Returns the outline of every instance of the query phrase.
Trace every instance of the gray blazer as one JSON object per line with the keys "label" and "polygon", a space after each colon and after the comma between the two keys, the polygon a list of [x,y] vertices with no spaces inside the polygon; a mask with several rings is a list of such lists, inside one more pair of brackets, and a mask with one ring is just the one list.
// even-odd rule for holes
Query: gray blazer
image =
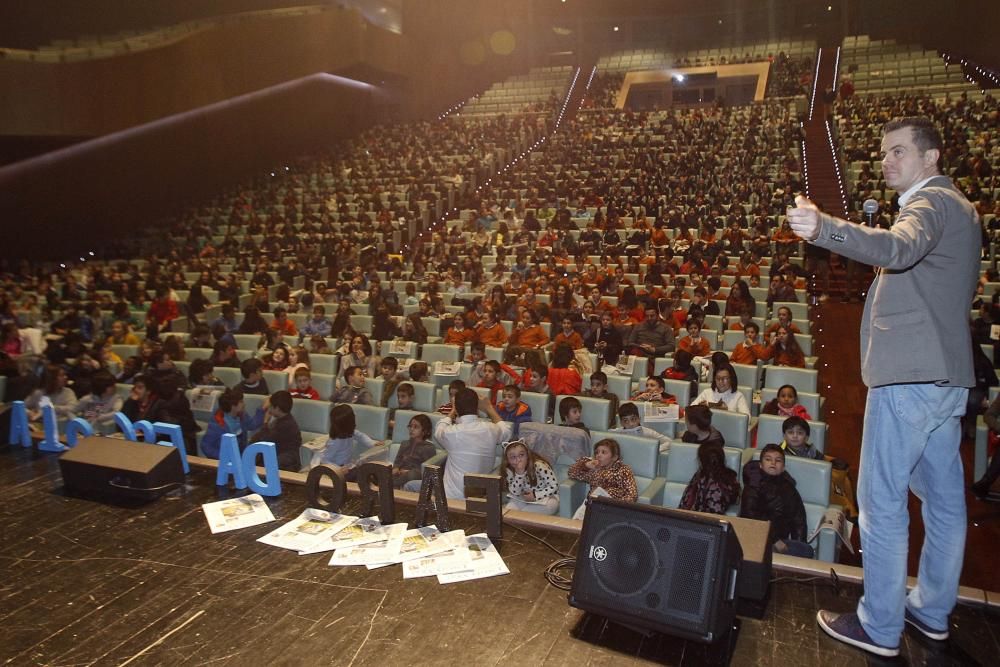
{"label": "gray blazer", "polygon": [[968,315],[977,280],[981,250],[981,232],[977,212],[947,176],[935,176],[909,199],[890,230],[866,228],[821,213],[820,234],[813,244],[856,260],[882,268],[868,292],[860,334],[862,378],[867,386],[931,382],[941,385],[969,387],[975,386]]}

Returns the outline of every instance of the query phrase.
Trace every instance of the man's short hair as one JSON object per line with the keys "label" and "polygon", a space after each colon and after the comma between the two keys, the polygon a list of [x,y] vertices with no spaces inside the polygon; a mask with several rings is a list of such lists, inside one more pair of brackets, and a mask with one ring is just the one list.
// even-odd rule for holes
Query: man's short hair
{"label": "man's short hair", "polygon": [[943,153],[943,142],[939,131],[933,121],[925,117],[901,117],[888,122],[883,127],[884,134],[907,128],[911,129],[914,143],[922,153],[928,150],[935,149]]}
{"label": "man's short hair", "polygon": [[590,375],[590,382],[596,381],[604,384],[608,384],[608,377],[606,373],[602,371],[596,371]]}
{"label": "man's short hair", "polygon": [[399,384],[396,390],[397,395],[402,394],[413,396],[415,392],[413,385],[409,383],[403,383]]}
{"label": "man's short hair", "polygon": [[521,389],[515,384],[511,383],[504,386],[502,391],[506,392],[509,391],[514,393],[517,398],[520,398],[521,394]]}
{"label": "man's short hair", "polygon": [[479,395],[473,390],[467,387],[459,390],[456,394],[454,404],[456,412],[459,416],[470,415],[474,415],[478,414]]}
{"label": "man's short hair", "polygon": [[390,367],[394,370],[398,369],[398,360],[394,357],[390,356],[382,357],[381,365]]}

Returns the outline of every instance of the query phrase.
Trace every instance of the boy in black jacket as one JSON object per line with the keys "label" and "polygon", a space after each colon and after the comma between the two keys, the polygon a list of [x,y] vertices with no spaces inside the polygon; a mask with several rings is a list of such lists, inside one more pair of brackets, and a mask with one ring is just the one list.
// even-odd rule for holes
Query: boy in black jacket
{"label": "boy in black jacket", "polygon": [[785,470],[785,453],[778,444],[767,444],[762,450],[759,461],[749,461],[743,468],[744,487],[739,516],[754,519],[771,521],[770,540],[775,552],[789,555],[811,558],[815,555],[813,549],[807,542],[807,530],[805,509],[794,480]]}

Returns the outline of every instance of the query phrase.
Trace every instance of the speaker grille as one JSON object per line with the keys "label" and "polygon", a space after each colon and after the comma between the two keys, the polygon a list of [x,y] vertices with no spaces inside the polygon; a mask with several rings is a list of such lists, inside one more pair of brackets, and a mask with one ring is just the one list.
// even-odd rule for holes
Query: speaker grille
{"label": "speaker grille", "polygon": [[688,565],[683,572],[674,572],[680,576],[672,576],[668,605],[674,610],[689,614],[699,614],[702,608],[705,594],[707,569],[711,566],[709,542],[703,538],[694,538],[683,534],[676,539],[675,563]]}
{"label": "speaker grille", "polygon": [[649,585],[657,571],[657,551],[648,534],[636,526],[628,523],[617,523],[609,526],[599,533],[593,543],[591,559],[598,581],[603,588],[617,595],[633,595],[644,591]]}

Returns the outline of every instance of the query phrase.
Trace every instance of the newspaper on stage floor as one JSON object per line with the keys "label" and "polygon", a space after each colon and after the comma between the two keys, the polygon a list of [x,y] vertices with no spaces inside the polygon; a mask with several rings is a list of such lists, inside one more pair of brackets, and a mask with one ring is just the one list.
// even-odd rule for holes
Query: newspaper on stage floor
{"label": "newspaper on stage floor", "polygon": [[466,538],[463,530],[457,530],[444,534],[443,538],[449,541],[451,547],[449,550],[408,560],[402,563],[404,579],[426,577],[468,569],[469,552],[465,547]]}
{"label": "newspaper on stage floor", "polygon": [[[335,550],[330,559],[329,566],[360,566],[387,562],[398,552],[403,541],[407,523],[397,523],[384,526],[380,524],[366,535],[355,539],[352,543],[341,546],[335,546]],[[363,537],[371,537],[374,532],[376,539],[364,541]],[[350,526],[347,530],[351,530],[355,526]]]}
{"label": "newspaper on stage floor", "polygon": [[445,574],[437,574],[438,584],[445,584],[509,574],[509,570],[502,558],[485,533],[466,536],[464,548],[467,552],[468,559],[465,569]]}
{"label": "newspaper on stage floor", "polygon": [[332,544],[331,537],[356,521],[358,517],[329,512],[314,508],[308,508],[295,519],[274,530],[258,539],[259,542],[273,546],[297,551],[301,554],[306,553],[318,553],[312,549],[318,546]]}
{"label": "newspaper on stage floor", "polygon": [[446,533],[441,533],[435,525],[407,530],[399,550],[391,558],[381,562],[373,561],[367,565],[368,569],[374,569],[415,559],[433,555],[450,550],[461,538],[454,538],[454,534],[464,535],[464,531],[459,530]]}
{"label": "newspaper on stage floor", "polygon": [[209,503],[203,504],[202,508],[213,534],[255,526],[276,520],[270,509],[259,494],[251,494],[245,496]]}

